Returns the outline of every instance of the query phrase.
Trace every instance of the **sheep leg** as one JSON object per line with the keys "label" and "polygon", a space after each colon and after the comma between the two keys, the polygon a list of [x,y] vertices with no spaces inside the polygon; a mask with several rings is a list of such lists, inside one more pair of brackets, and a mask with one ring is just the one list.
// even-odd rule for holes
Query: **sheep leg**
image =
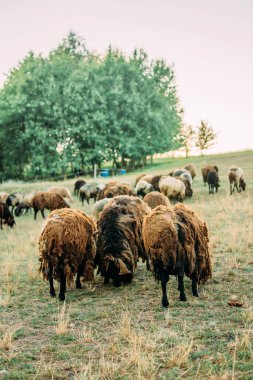
{"label": "sheep leg", "polygon": [[51,278],[49,279],[50,291],[50,295],[51,297],[55,297],[56,295],[53,282],[53,278]]}
{"label": "sheep leg", "polygon": [[3,230],[2,223],[2,218],[0,218],[0,222],[1,230]]}
{"label": "sheep leg", "polygon": [[76,284],[76,289],[81,289],[82,287],[80,279],[81,276],[83,276],[84,270],[84,264],[80,264],[82,265],[79,265],[77,273]]}
{"label": "sheep leg", "polygon": [[168,308],[169,304],[168,298],[167,295],[167,283],[169,280],[169,276],[163,269],[160,276],[161,281],[162,291],[162,303],[163,307]]}
{"label": "sheep leg", "polygon": [[105,276],[104,279],[103,285],[105,285],[109,284],[110,280],[110,277],[109,276]]}
{"label": "sheep leg", "polygon": [[43,218],[45,219],[44,210],[43,208],[41,211],[41,213]]}
{"label": "sheep leg", "polygon": [[232,195],[233,191],[232,184],[230,184],[230,195]]}
{"label": "sheep leg", "polygon": [[59,298],[62,302],[63,301],[65,300],[66,284],[66,277],[63,271],[61,271],[60,276],[60,285]]}
{"label": "sheep leg", "polygon": [[178,280],[179,284],[178,286],[180,293],[180,299],[181,301],[185,301],[187,300],[184,289],[184,284],[183,277],[185,276],[178,275]]}
{"label": "sheep leg", "polygon": [[146,270],[150,271],[151,269],[149,259],[147,255],[146,260]]}
{"label": "sheep leg", "polygon": [[192,281],[192,292],[193,296],[198,297],[199,297],[198,289],[197,280],[195,276],[193,276]]}
{"label": "sheep leg", "polygon": [[38,214],[38,209],[35,209],[34,207],[34,220],[36,220],[37,212]]}

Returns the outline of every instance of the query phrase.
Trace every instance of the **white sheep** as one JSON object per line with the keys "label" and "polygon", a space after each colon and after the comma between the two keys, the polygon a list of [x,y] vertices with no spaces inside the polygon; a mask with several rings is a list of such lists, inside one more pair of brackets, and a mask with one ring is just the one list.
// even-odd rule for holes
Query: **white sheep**
{"label": "white sheep", "polygon": [[168,197],[169,199],[179,201],[183,201],[185,197],[185,186],[183,182],[182,181],[170,176],[169,176],[162,178],[159,183],[159,186],[161,193]]}
{"label": "white sheep", "polygon": [[243,171],[241,168],[233,166],[232,168],[231,166],[228,172],[228,176],[230,184],[230,194],[232,194],[236,188],[238,192],[244,191],[246,188],[246,184],[243,177],[244,175]]}

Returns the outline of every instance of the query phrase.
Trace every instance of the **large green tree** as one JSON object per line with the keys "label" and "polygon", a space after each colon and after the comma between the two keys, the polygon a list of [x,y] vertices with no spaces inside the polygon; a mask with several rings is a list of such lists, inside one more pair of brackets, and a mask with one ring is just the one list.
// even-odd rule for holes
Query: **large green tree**
{"label": "large green tree", "polygon": [[103,57],[89,53],[83,40],[71,32],[56,49],[51,52],[48,57],[36,56],[31,53],[11,72],[0,94],[0,171],[7,177],[30,177],[53,174],[61,174],[72,170],[89,168],[106,160],[112,160],[113,164],[135,166],[145,161],[146,156],[171,150],[175,147],[175,137],[179,131],[181,121],[176,90],[173,68],[162,61],[149,62],[147,55],[141,50],[136,50],[129,58],[110,47]]}

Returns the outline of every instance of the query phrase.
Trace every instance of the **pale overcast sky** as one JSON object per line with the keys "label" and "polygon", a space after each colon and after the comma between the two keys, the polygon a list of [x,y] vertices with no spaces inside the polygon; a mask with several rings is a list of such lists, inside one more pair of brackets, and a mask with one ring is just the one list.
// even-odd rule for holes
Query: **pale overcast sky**
{"label": "pale overcast sky", "polygon": [[0,0],[0,84],[2,85],[10,68],[16,66],[29,50],[46,55],[52,48],[55,48],[71,29],[85,38],[89,49],[102,53],[110,44],[128,54],[136,47],[145,49],[151,59],[162,58],[175,67],[178,95],[185,112],[185,122],[195,125],[202,119],[208,120],[210,124],[219,135],[217,144],[211,152],[221,152],[253,148],[253,0],[78,0]]}

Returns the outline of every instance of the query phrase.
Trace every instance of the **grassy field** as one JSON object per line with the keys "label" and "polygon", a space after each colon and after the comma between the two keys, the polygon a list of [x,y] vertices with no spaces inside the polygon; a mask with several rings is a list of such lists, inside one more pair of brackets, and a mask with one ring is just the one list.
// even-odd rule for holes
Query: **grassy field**
{"label": "grassy field", "polygon": [[[192,161],[198,167],[198,173],[193,185],[194,193],[193,198],[185,202],[205,220],[209,229],[213,268],[213,278],[204,286],[200,288],[200,297],[197,299],[191,296],[189,279],[185,280],[187,302],[180,302],[175,278],[170,279],[169,288],[170,309],[166,310],[161,307],[161,290],[143,264],[139,265],[138,270],[131,285],[115,288],[111,285],[103,286],[101,277],[96,277],[93,286],[85,286],[81,291],[72,287],[67,289],[65,305],[49,297],[49,287],[38,274],[38,261],[37,242],[43,223],[41,215],[34,222],[32,213],[16,219],[17,225],[13,230],[6,227],[0,233],[0,379],[73,379],[77,380],[94,379],[167,379],[253,379],[253,187],[253,151],[223,155],[196,157],[188,159],[165,159],[155,163],[154,167],[144,171],[161,174]],[[216,195],[209,195],[202,182],[200,167],[206,163],[216,163],[220,169],[221,187]],[[246,192],[230,196],[227,175],[228,167],[234,164],[243,168],[247,185]],[[0,191],[19,191],[27,193],[34,189],[45,190],[52,182],[31,183],[27,184],[9,182],[0,186]],[[237,300],[243,303],[242,307],[232,307],[227,304],[231,300]],[[118,178],[133,182],[136,173]],[[75,198],[70,207],[82,209],[80,202]],[[60,182],[72,190],[74,180]],[[89,214],[91,209],[87,205],[83,208]]]}

